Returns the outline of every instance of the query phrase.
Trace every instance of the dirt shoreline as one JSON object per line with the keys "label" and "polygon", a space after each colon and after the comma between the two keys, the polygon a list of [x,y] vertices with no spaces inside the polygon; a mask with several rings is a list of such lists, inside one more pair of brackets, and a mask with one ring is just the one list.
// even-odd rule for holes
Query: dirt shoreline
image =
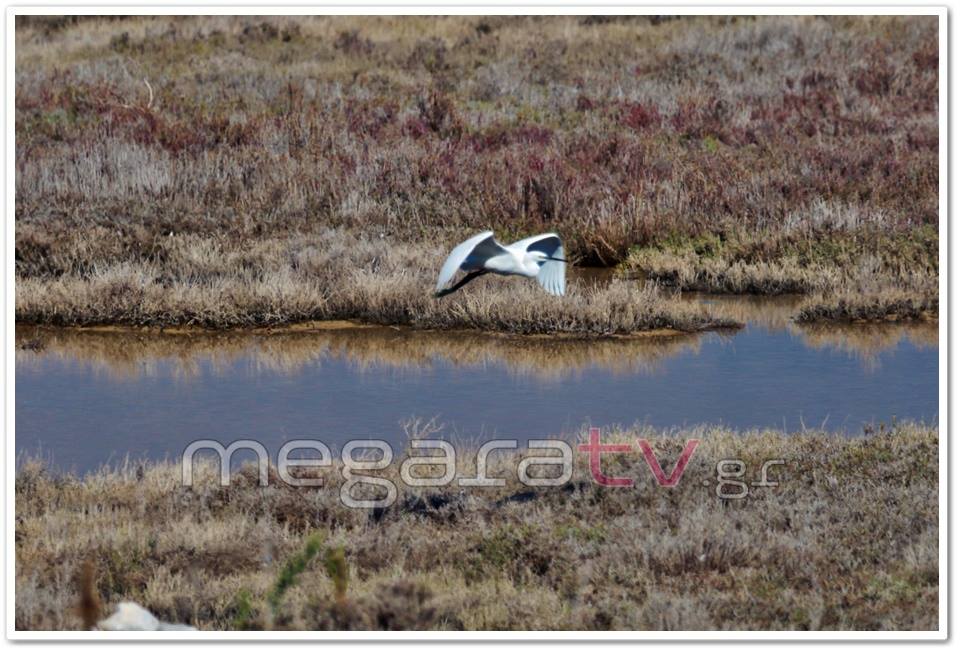
{"label": "dirt shoreline", "polygon": [[137,333],[161,335],[213,335],[218,334],[241,335],[260,335],[377,329],[393,329],[399,331],[413,331],[424,334],[436,333],[446,335],[462,334],[524,340],[552,339],[563,340],[624,340],[654,338],[672,338],[708,332],[736,331],[742,328],[742,324],[725,324],[721,326],[707,326],[695,331],[684,331],[668,328],[654,329],[623,334],[598,335],[594,336],[571,333],[540,334],[536,333],[528,334],[476,329],[445,329],[417,328],[406,325],[395,325],[359,322],[348,320],[314,320],[271,326],[213,328],[200,326],[141,326],[118,324],[80,325],[64,325],[19,321],[15,322],[15,327],[20,327],[81,332],[120,333]]}

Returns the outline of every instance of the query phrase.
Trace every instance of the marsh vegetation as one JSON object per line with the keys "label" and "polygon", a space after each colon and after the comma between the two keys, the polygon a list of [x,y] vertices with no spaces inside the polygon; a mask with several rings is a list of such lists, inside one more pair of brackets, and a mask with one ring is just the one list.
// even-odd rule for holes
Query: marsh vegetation
{"label": "marsh vegetation", "polygon": [[[17,629],[75,629],[83,625],[77,612],[84,562],[92,563],[96,601],[105,608],[122,600],[135,600],[162,619],[209,629],[789,629],[806,630],[935,629],[938,610],[938,436],[936,428],[900,423],[863,437],[845,438],[818,432],[734,432],[716,427],[660,432],[642,428],[605,433],[604,441],[648,438],[668,474],[688,438],[702,440],[676,488],[658,488],[640,453],[603,456],[605,473],[636,479],[632,489],[592,485],[584,458],[566,487],[534,490],[516,481],[516,453],[490,458],[490,474],[508,479],[503,488],[402,489],[394,506],[384,510],[349,509],[339,501],[340,469],[323,469],[323,488],[293,488],[277,480],[260,488],[253,467],[236,473],[230,487],[219,487],[210,466],[190,489],[182,486],[180,465],[159,463],[106,468],[81,478],[51,474],[41,464],[24,461],[15,480]],[[765,460],[784,459],[769,475],[779,486],[751,489],[745,500],[718,499],[716,462],[721,459],[743,459],[751,483]],[[463,454],[463,475],[473,475],[472,458]],[[374,475],[395,477],[396,467]]]}
{"label": "marsh vegetation", "polygon": [[717,325],[710,316],[690,316],[668,297],[621,288],[574,298],[518,320],[505,319],[497,306],[514,300],[489,279],[441,308],[425,299],[444,250],[472,233],[491,227],[504,239],[557,230],[577,264],[613,266],[683,289],[766,293],[805,292],[813,297],[803,319],[931,318],[938,313],[938,55],[935,17],[697,17],[680,19],[561,17],[256,18],[224,17],[90,19],[18,18],[16,37],[16,258],[18,319],[48,323],[196,324],[217,327],[348,317],[383,323],[538,332],[606,333],[667,327],[689,330]]}

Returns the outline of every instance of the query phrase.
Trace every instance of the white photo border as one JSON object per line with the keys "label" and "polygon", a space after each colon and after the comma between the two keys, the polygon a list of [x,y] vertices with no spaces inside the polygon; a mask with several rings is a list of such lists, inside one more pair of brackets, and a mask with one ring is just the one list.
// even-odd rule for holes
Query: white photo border
{"label": "white photo border", "polygon": [[[84,5],[67,0],[55,5],[5,5],[5,155],[4,306],[4,422],[6,463],[4,469],[6,608],[4,612],[6,639],[17,641],[208,641],[313,641],[336,642],[384,641],[434,643],[456,641],[489,642],[512,641],[532,642],[701,641],[947,641],[950,617],[948,606],[950,580],[949,553],[950,529],[949,508],[956,483],[949,483],[950,422],[949,349],[950,310],[948,292],[953,280],[948,258],[949,238],[949,183],[955,176],[949,166],[949,101],[953,69],[949,38],[949,11],[945,5],[908,6],[853,4],[842,6],[818,5],[728,5],[712,0],[695,5],[662,5],[530,3],[518,6],[503,2],[402,4],[396,0],[386,0],[373,4],[290,5],[286,6],[211,4],[196,6],[177,0],[160,5]],[[918,15],[939,17],[939,249],[941,318],[939,322],[939,544],[939,629],[934,631],[828,631],[824,632],[774,631],[510,631],[504,632],[388,631],[326,632],[302,631],[280,632],[214,631],[174,632],[22,631],[15,630],[14,488],[15,470],[15,241],[15,101],[15,19],[16,15],[346,15],[658,15]]]}

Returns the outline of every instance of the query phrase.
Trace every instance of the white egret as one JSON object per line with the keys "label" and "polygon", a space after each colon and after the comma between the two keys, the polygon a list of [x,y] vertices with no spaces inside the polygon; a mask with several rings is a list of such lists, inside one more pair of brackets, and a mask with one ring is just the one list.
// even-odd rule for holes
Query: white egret
{"label": "white egret", "polygon": [[[467,240],[455,247],[446,260],[439,275],[435,296],[439,298],[455,291],[474,279],[488,273],[503,275],[517,275],[536,279],[543,288],[552,295],[563,296],[565,292],[565,267],[564,250],[559,236],[553,233],[543,234],[524,239],[506,246],[497,242],[492,231],[486,231]],[[445,288],[459,269],[468,273],[452,287]]]}

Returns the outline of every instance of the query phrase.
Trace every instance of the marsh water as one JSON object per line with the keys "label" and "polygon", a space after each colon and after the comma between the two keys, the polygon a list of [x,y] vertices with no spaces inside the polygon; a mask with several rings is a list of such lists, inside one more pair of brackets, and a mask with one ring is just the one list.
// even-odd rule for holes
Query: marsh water
{"label": "marsh water", "polygon": [[175,459],[191,441],[209,437],[225,444],[244,438],[256,438],[274,455],[286,440],[316,438],[334,448],[352,438],[377,438],[401,444],[407,439],[402,423],[414,417],[444,425],[441,436],[471,439],[575,436],[585,425],[646,424],[662,429],[718,423],[737,428],[823,428],[856,435],[897,419],[938,421],[938,335],[936,325],[881,325],[802,329],[790,320],[799,300],[689,296],[689,300],[710,302],[747,325],[737,332],[587,341],[461,333],[439,333],[331,324],[315,330],[204,334],[18,327],[16,361],[16,447],[19,455],[43,458],[60,470],[81,472],[130,459]]}

